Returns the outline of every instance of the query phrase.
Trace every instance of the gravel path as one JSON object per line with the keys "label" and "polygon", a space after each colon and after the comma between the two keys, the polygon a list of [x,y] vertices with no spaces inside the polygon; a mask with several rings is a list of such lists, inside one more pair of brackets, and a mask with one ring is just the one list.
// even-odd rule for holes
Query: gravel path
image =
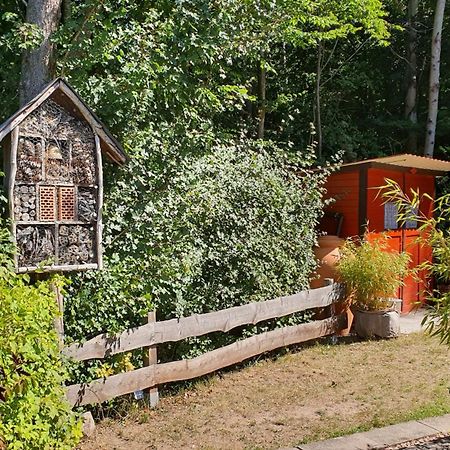
{"label": "gravel path", "polygon": [[430,436],[425,438],[410,441],[399,444],[393,446],[385,447],[381,450],[450,450],[450,435],[437,434],[439,435]]}

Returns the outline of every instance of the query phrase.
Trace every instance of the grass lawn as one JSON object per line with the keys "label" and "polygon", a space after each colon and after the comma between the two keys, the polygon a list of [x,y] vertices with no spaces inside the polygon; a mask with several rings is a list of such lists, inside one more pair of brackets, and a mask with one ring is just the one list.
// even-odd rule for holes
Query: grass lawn
{"label": "grass lawn", "polygon": [[273,449],[336,436],[409,420],[450,413],[450,349],[419,333],[388,341],[374,341],[337,345],[316,344],[296,350],[274,359],[265,358],[242,368],[206,378],[194,384],[192,388],[173,396],[163,397],[157,410],[135,410],[122,420],[105,419],[98,424],[95,436],[82,442],[79,448],[84,450],[115,449],[133,450],[186,448],[207,449]]}

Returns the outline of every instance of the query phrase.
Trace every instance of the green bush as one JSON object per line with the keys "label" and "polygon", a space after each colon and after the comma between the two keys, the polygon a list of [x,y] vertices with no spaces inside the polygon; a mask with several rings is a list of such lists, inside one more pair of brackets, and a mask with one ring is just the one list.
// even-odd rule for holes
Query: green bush
{"label": "green bush", "polygon": [[[167,140],[152,134],[135,139],[140,145],[130,162],[109,185],[106,195],[104,235],[106,270],[77,275],[73,281],[67,301],[66,331],[75,340],[136,325],[142,321],[145,309],[155,306],[159,320],[212,311],[295,292],[307,288],[310,274],[316,263],[312,249],[316,239],[315,228],[322,211],[322,186],[325,174],[310,170],[312,155],[302,154],[302,163],[292,164],[280,150],[270,150],[244,138],[240,141],[199,145],[196,152],[185,153]],[[191,350],[207,351],[216,344],[205,339],[192,342]],[[185,352],[179,348],[172,357]]]}
{"label": "green bush", "polygon": [[28,276],[15,274],[11,269],[10,257],[2,251],[9,245],[9,234],[2,228],[0,234],[0,243],[3,247],[0,256],[0,447],[5,446],[9,449],[40,450],[45,449],[72,449],[81,438],[81,424],[73,414],[66,400],[63,385],[66,376],[66,372],[60,359],[58,339],[53,324],[57,311],[55,299],[48,281],[31,284]]}
{"label": "green bush", "polygon": [[402,285],[404,277],[407,273],[410,259],[408,254],[390,251],[387,236],[371,237],[366,236],[359,241],[348,239],[340,250],[342,255],[337,264],[337,271],[340,280],[345,283],[350,302],[360,309],[367,310],[381,310],[390,306],[388,299],[396,295],[397,289]]}

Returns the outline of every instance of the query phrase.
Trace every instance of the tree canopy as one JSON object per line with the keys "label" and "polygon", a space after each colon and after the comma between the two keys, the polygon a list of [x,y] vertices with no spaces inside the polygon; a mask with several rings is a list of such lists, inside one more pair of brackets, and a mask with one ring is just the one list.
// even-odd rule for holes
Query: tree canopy
{"label": "tree canopy", "polygon": [[[57,34],[52,38],[58,45],[56,75],[65,75],[115,132],[122,135],[156,124],[201,130],[205,133],[235,133],[243,129],[249,137],[256,134],[259,108],[262,102],[258,97],[258,68],[261,62],[266,70],[265,121],[265,137],[280,142],[292,142],[296,148],[305,148],[311,137],[311,123],[317,123],[314,99],[318,64],[317,47],[323,45],[320,93],[323,135],[323,151],[325,158],[343,149],[348,160],[374,155],[404,151],[410,126],[417,128],[420,150],[424,144],[427,107],[428,70],[434,3],[420,2],[416,19],[418,72],[417,124],[412,124],[404,118],[404,105],[408,82],[406,73],[408,68],[406,38],[407,1],[356,0],[349,2],[314,0],[219,1],[193,0],[179,2],[155,1],[138,2],[130,0],[94,2],[66,0]],[[0,116],[6,118],[18,105],[18,74],[24,49],[39,43],[39,30],[25,23],[25,5],[11,0],[2,0],[0,51],[4,63],[0,71]],[[448,112],[448,43],[444,38],[442,45],[441,106],[438,117],[436,148],[446,149],[449,137]],[[444,30],[449,20],[448,10],[444,19]]]}

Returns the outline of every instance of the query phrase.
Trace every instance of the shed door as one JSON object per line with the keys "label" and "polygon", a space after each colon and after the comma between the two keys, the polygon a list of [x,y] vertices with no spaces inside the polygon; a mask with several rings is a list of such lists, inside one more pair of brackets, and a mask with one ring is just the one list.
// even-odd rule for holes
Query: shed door
{"label": "shed door", "polygon": [[[411,269],[426,261],[431,261],[432,254],[431,249],[416,242],[419,234],[413,221],[408,223],[406,227],[394,229],[389,225],[391,221],[385,216],[392,213],[389,208],[385,208],[383,201],[376,188],[385,184],[384,178],[393,179],[400,185],[405,193],[410,193],[410,189],[419,190],[419,194],[428,193],[433,199],[435,195],[434,176],[421,175],[378,169],[369,169],[368,174],[367,215],[370,231],[375,234],[386,232],[391,237],[389,246],[394,250],[408,252],[411,257]],[[422,271],[416,276],[409,276],[405,281],[405,285],[399,292],[399,297],[403,299],[402,312],[406,313],[412,310],[417,302],[424,302],[426,298],[426,291],[430,282],[428,273]],[[433,206],[430,200],[425,199],[421,202],[420,209],[427,217],[431,217]]]}
{"label": "shed door", "polygon": [[[389,248],[393,251],[399,253],[402,251],[403,247],[403,234],[402,230],[391,230],[389,233],[390,240],[389,238],[388,242]],[[403,294],[402,287],[400,287],[397,292],[397,298],[403,298]]]}

